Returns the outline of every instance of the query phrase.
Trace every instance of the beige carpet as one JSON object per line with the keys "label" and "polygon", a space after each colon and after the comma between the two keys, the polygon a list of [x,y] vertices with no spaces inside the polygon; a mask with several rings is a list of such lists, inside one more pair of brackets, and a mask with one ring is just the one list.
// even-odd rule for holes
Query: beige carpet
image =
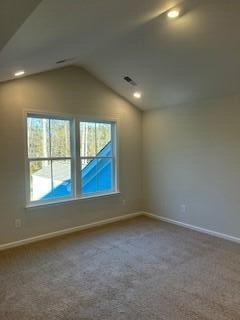
{"label": "beige carpet", "polygon": [[141,217],[135,219],[76,234],[7,251],[0,253],[0,320],[49,320],[56,319],[73,320],[77,319],[86,320],[143,320],[160,319],[174,320],[197,319],[240,320],[240,246],[229,242],[171,225],[146,218]]}

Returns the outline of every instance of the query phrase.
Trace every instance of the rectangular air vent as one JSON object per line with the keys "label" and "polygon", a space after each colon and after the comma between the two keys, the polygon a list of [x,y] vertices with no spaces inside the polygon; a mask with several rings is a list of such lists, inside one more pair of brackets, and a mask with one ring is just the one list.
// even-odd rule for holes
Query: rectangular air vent
{"label": "rectangular air vent", "polygon": [[137,86],[136,82],[128,76],[126,76],[125,75],[124,80],[133,86]]}

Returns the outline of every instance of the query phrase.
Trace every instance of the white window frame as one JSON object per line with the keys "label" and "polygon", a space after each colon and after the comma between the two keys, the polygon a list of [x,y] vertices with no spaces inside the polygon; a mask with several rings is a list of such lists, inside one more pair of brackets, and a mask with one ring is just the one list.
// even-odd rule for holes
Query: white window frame
{"label": "white window frame", "polygon": [[[79,155],[78,163],[79,161],[79,166],[81,166],[81,160],[87,159],[85,160],[102,159],[111,159],[112,161],[112,184],[113,188],[110,190],[106,192],[97,191],[97,192],[82,194],[82,189],[81,168],[79,168],[79,192],[82,197],[92,197],[96,195],[98,195],[117,192],[116,191],[118,190],[117,177],[117,158],[116,153],[117,155],[116,139],[117,141],[116,132],[116,121],[86,119],[87,118],[80,118],[78,121],[79,148],[78,146],[77,150]],[[87,156],[81,156],[81,150],[80,124],[82,122],[88,122],[97,124],[101,123],[103,124],[107,124],[111,125],[111,136],[112,152],[112,156],[107,157]],[[95,143],[97,143],[96,140],[95,138]]]}
{"label": "white window frame", "polygon": [[[25,181],[26,189],[26,207],[29,208],[54,204],[59,204],[72,201],[96,198],[120,194],[119,187],[119,169],[118,146],[118,123],[116,119],[108,119],[104,117],[104,119],[100,118],[71,116],[59,114],[50,114],[46,112],[25,111],[24,115],[25,125],[25,173],[26,183]],[[81,191],[81,165],[80,144],[80,122],[106,123],[111,125],[112,157],[106,157],[112,159],[112,179],[113,189],[105,192],[98,192],[82,194]],[[70,157],[60,157],[28,158],[28,138],[27,121],[28,117],[31,117],[47,119],[66,120],[70,121],[70,136],[71,152]],[[31,201],[30,196],[30,161],[34,161],[40,161],[44,160],[48,161],[57,160],[71,160],[71,168],[72,194],[69,196],[46,200]],[[91,159],[96,157],[87,157]]]}

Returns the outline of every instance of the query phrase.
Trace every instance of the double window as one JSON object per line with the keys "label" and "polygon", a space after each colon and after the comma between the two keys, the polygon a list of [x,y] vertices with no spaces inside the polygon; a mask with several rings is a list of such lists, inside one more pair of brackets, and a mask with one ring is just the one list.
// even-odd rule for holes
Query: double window
{"label": "double window", "polygon": [[89,121],[63,117],[32,114],[27,114],[27,159],[26,163],[27,179],[27,201],[28,205],[41,203],[56,202],[69,199],[74,199],[104,194],[113,193],[117,191],[116,145],[116,126],[115,122],[109,121]]}

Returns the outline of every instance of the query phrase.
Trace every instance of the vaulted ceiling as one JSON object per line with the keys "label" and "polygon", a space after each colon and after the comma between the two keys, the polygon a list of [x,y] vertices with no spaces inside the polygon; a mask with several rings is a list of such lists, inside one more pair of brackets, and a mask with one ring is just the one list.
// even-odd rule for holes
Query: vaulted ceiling
{"label": "vaulted ceiling", "polygon": [[[120,94],[143,110],[192,102],[196,100],[233,94],[240,92],[240,40],[239,36],[240,24],[240,1],[232,0],[103,0],[1,0],[0,5],[0,81],[5,81],[13,78],[13,73],[18,70],[25,69],[27,75],[49,70],[71,64],[81,65]],[[180,15],[177,19],[171,20],[167,18],[166,13],[170,8],[180,8]],[[139,85],[135,88],[122,80],[127,74]],[[132,96],[135,90],[142,91],[142,98],[137,100]],[[60,65],[55,62],[64,59],[68,59]]]}
{"label": "vaulted ceiling", "polygon": [[40,2],[42,0],[1,0],[0,5],[0,51],[4,46],[14,34],[21,25]]}

